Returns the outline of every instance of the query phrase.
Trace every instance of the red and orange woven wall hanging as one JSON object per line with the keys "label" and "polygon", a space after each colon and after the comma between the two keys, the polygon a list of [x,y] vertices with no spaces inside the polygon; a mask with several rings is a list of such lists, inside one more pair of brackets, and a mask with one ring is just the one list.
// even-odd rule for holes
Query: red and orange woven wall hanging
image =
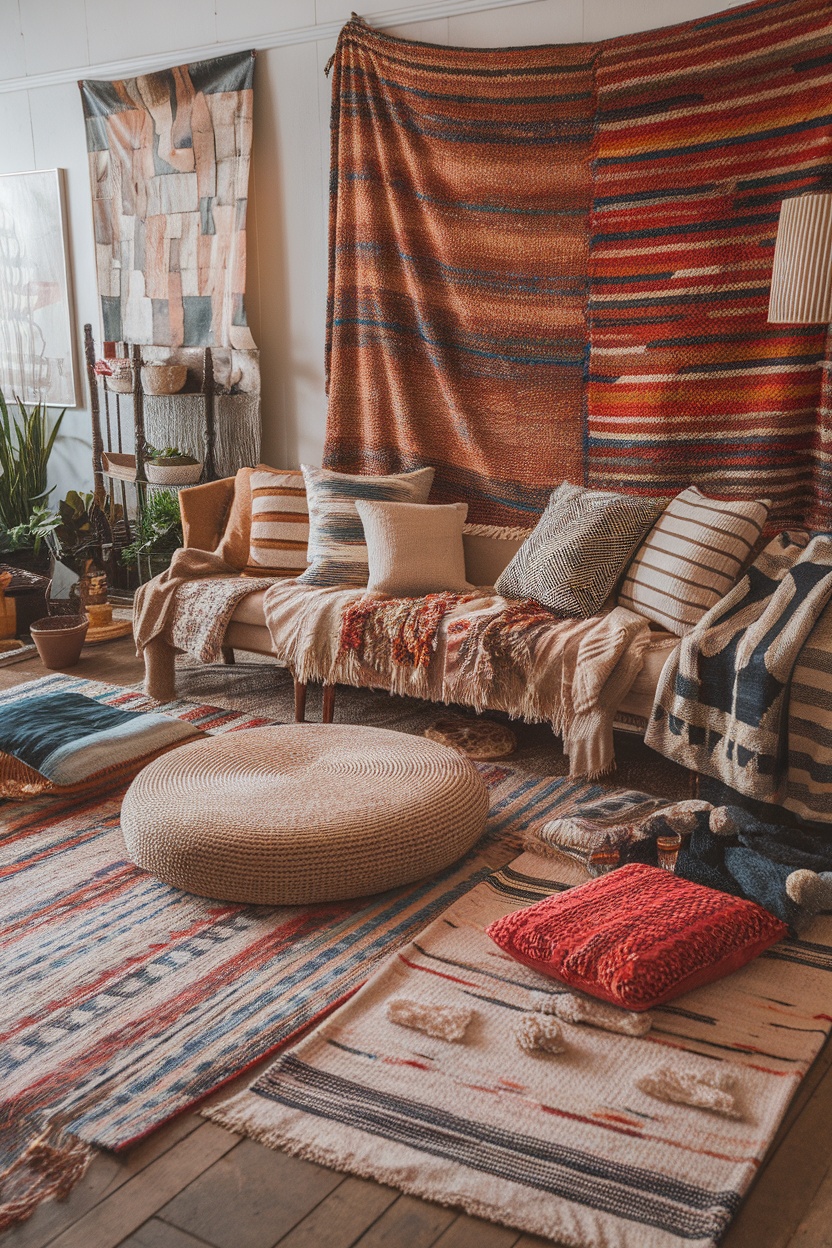
{"label": "red and orange woven wall hanging", "polygon": [[343,28],[334,60],[328,337],[329,417],[325,463],[342,470],[387,472],[426,463],[437,466],[435,498],[469,500],[469,520],[503,524],[532,523],[554,484],[564,479],[654,496],[669,496],[693,481],[712,494],[772,497],[772,522],[832,526],[832,402],[824,326],[767,324],[768,291],[780,203],[785,196],[832,187],[832,13],[826,0],[760,0],[753,4],[677,26],[593,44],[486,50],[439,47],[386,37],[354,19]]}

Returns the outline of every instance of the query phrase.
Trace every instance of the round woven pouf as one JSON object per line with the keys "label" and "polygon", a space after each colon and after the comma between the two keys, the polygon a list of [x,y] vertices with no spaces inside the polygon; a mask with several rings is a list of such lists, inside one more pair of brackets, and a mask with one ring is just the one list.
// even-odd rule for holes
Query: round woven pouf
{"label": "round woven pouf", "polygon": [[488,811],[487,789],[472,762],[455,751],[422,738],[370,727],[310,724],[243,730],[191,743],[157,758],[137,775],[124,798],[121,823],[131,861],[166,882],[187,891],[217,899],[272,905],[308,904],[374,894],[430,875],[452,864],[482,836]]}

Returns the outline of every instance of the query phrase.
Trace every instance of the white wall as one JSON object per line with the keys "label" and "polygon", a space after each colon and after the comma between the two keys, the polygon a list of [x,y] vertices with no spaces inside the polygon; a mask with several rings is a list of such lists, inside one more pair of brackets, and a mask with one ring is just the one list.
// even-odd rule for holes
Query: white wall
{"label": "white wall", "polygon": [[[346,21],[356,0],[0,0],[0,173],[58,166],[65,169],[79,362],[82,375],[81,331],[88,320],[100,337],[95,281],[89,184],[78,77],[113,76],[106,68],[134,57],[157,56],[170,66],[191,58],[194,48],[243,40],[261,50],[256,61],[253,181],[249,225],[248,316],[260,349],[263,386],[263,456],[281,467],[321,461],[326,411],[323,371],[326,277],[326,205],[329,152],[329,84],[322,71],[336,44],[332,24]],[[497,46],[594,40],[691,19],[731,7],[725,0],[539,0],[477,10],[472,1],[418,5],[421,10],[469,10],[403,25],[390,25],[392,12],[407,15],[403,0],[370,0],[360,11],[374,25],[373,13],[383,13],[387,31],[407,38],[466,46]],[[90,486],[91,466],[86,384],[83,374],[78,388],[82,406],[67,413],[53,464],[57,498],[73,486]],[[307,31],[303,42],[267,48],[281,33],[319,25],[330,29]]]}

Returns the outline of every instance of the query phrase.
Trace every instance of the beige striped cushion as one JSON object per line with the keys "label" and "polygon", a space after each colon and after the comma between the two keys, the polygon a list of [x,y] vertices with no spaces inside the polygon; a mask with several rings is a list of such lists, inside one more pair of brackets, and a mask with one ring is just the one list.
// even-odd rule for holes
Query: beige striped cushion
{"label": "beige striped cushion", "polygon": [[731,589],[746,566],[768,516],[770,500],[729,501],[706,498],[696,486],[691,486],[673,499],[652,528],[630,565],[618,594],[618,603],[659,624],[676,635],[683,636],[692,629],[703,615]]}
{"label": "beige striped cushion", "polygon": [[296,576],[306,570],[309,523],[305,484],[300,470],[289,470],[280,472],[255,470],[250,477],[251,501],[251,520],[249,562],[246,571],[261,575]]}

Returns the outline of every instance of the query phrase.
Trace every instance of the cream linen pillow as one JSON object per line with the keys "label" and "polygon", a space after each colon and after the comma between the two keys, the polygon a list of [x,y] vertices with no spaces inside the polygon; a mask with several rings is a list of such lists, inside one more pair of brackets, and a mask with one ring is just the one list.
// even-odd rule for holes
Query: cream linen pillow
{"label": "cream linen pillow", "polygon": [[691,486],[672,499],[639,548],[627,571],[618,594],[618,604],[662,625],[677,636],[684,636],[736,583],[750,560],[768,516],[770,501],[717,500],[706,497],[696,486]]}
{"label": "cream linen pillow", "polygon": [[377,502],[355,499],[355,505],[363,525],[368,554],[369,568],[368,590],[388,595],[408,597],[443,591],[464,591],[472,588],[465,576],[465,560],[462,533],[467,514],[467,504],[459,503],[444,505]]}

